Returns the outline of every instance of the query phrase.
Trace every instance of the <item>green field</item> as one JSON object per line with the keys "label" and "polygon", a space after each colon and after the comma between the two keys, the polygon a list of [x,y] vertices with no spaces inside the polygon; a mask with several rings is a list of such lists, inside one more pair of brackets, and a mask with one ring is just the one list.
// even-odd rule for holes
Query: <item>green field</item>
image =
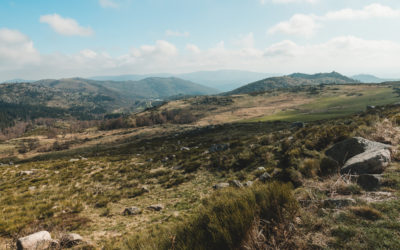
{"label": "green field", "polygon": [[249,120],[250,122],[269,121],[287,121],[291,122],[296,121],[304,121],[304,122],[328,119],[347,116],[359,112],[364,111],[368,105],[376,106],[396,103],[400,101],[400,97],[394,92],[392,87],[383,86],[385,87],[367,88],[356,93],[327,93],[320,95],[310,103],[301,105],[294,110],[282,111],[275,113],[275,114]]}

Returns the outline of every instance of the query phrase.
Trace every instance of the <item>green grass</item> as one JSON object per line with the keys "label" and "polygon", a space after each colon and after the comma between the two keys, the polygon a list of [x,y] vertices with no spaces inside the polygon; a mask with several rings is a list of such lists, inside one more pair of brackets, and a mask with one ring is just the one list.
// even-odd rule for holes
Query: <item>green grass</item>
{"label": "green grass", "polygon": [[325,95],[318,97],[310,103],[299,106],[297,110],[282,111],[275,114],[259,118],[252,119],[248,120],[251,122],[270,121],[277,121],[277,120],[290,122],[299,121],[307,122],[321,120],[330,119],[347,116],[359,112],[364,111],[368,105],[376,106],[390,104],[400,101],[400,98],[393,91],[392,87],[376,87],[376,88],[364,90],[359,93],[360,95],[354,95],[348,96],[342,93]]}

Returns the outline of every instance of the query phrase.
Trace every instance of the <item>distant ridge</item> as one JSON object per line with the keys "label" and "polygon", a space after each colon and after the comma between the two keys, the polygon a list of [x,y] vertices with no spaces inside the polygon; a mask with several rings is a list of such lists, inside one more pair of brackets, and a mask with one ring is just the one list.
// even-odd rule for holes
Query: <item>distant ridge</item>
{"label": "distant ridge", "polygon": [[367,74],[358,74],[360,75],[355,75],[350,78],[352,78],[361,82],[366,83],[381,83],[391,81],[397,81],[400,79],[390,79],[380,78],[373,75]]}
{"label": "distant ridge", "polygon": [[217,89],[221,91],[229,91],[244,85],[244,84],[268,77],[277,76],[277,74],[263,73],[249,71],[237,70],[218,70],[214,71],[200,71],[181,74],[174,74],[162,73],[139,75],[127,75],[105,76],[96,76],[89,78],[93,80],[108,81],[139,81],[147,78],[158,77],[165,77],[163,78],[173,77],[178,78],[200,84],[210,88]]}
{"label": "distant ridge", "polygon": [[358,83],[360,82],[358,81],[340,74],[336,72],[332,72],[330,73],[320,73],[311,75],[307,74],[299,73],[295,73],[287,76],[266,78],[262,80],[251,83],[226,93],[227,94],[240,94],[256,92],[261,92],[273,89],[287,88],[292,87],[306,85],[332,84]]}

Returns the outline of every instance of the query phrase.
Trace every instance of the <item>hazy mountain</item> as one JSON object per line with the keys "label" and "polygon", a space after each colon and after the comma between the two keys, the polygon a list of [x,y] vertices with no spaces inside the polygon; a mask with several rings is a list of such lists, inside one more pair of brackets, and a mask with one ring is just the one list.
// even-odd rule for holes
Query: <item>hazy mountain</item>
{"label": "hazy mountain", "polygon": [[259,92],[266,91],[272,89],[285,88],[303,85],[335,84],[356,83],[359,82],[355,80],[342,75],[336,72],[332,72],[330,73],[320,73],[312,75],[305,74],[299,73],[295,73],[287,76],[279,77],[274,77],[268,78],[248,84],[244,86],[227,93],[228,94],[239,94],[246,93]]}
{"label": "hazy mountain", "polygon": [[274,76],[274,74],[262,73],[246,71],[232,70],[221,70],[217,71],[202,71],[184,74],[179,75],[180,78],[185,79],[203,84],[203,85],[208,86],[219,89],[222,91],[229,91],[244,85],[244,84],[268,77]]}
{"label": "hazy mountain", "polygon": [[234,89],[243,85],[249,82],[251,82],[268,77],[274,76],[274,74],[252,72],[248,71],[232,70],[219,70],[217,71],[203,71],[181,74],[172,74],[162,73],[158,74],[136,75],[103,76],[90,77],[90,79],[96,80],[107,81],[130,81],[128,80],[136,81],[151,77],[175,77],[187,80],[207,86],[222,91],[228,91]]}
{"label": "hazy mountain", "polygon": [[367,74],[361,74],[350,77],[361,82],[366,83],[380,83],[390,81],[395,81],[399,79],[386,79],[377,77],[373,75]]}
{"label": "hazy mountain", "polygon": [[135,99],[149,99],[166,98],[171,96],[184,95],[202,95],[215,94],[219,92],[215,89],[211,88],[185,80],[173,77],[150,77],[152,78],[147,78],[137,81],[98,81],[97,83],[101,85],[117,92],[127,97]]}

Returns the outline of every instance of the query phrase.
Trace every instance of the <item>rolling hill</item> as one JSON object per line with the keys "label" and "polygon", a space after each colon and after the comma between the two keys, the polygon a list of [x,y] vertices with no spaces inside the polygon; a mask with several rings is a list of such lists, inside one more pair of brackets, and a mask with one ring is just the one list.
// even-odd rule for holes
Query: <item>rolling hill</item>
{"label": "rolling hill", "polygon": [[34,83],[59,89],[70,90],[77,90],[92,93],[109,93],[113,95],[120,95],[128,99],[133,100],[156,99],[179,95],[199,95],[216,94],[218,91],[214,89],[210,88],[188,81],[173,77],[151,77],[136,81],[101,81],[79,78],[69,78],[57,80],[41,80]]}
{"label": "rolling hill", "polygon": [[267,91],[272,89],[276,89],[287,88],[306,85],[334,84],[357,83],[359,82],[355,80],[342,75],[336,72],[332,72],[330,73],[320,73],[312,75],[304,74],[300,73],[296,73],[286,76],[278,77],[274,77],[268,78],[248,84],[244,86],[234,90],[226,93],[227,95],[238,94]]}

